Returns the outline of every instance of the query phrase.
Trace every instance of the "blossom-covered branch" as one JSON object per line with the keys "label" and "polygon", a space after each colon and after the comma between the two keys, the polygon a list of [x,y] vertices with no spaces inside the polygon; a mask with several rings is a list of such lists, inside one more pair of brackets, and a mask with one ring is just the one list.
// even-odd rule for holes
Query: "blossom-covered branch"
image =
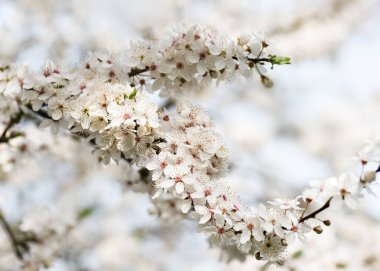
{"label": "blossom-covered branch", "polygon": [[[224,248],[234,248],[247,255],[251,254],[269,263],[279,263],[288,245],[296,239],[305,240],[305,234],[311,231],[321,234],[323,225],[330,225],[329,220],[319,220],[318,215],[327,208],[345,203],[351,207],[355,206],[362,193],[375,179],[379,163],[378,142],[364,152],[372,159],[361,158],[362,171],[360,175],[344,174],[337,178],[330,178],[324,181],[312,181],[312,187],[294,199],[275,199],[270,206],[261,205],[256,208],[249,208],[240,203],[239,199],[221,180],[228,170],[228,153],[209,116],[201,107],[181,102],[173,113],[159,108],[144,90],[154,91],[159,90],[161,96],[175,97],[214,82],[227,81],[236,76],[248,76],[255,70],[267,85],[272,84],[264,74],[263,63],[278,64],[288,64],[290,59],[272,55],[264,56],[268,43],[251,35],[243,35],[235,42],[208,29],[194,26],[171,34],[168,39],[155,42],[134,42],[124,57],[103,52],[89,53],[77,68],[70,73],[48,60],[40,73],[31,73],[24,67],[17,69],[12,66],[2,67],[0,95],[6,103],[0,103],[0,111],[5,112],[9,119],[16,114],[28,114],[32,109],[42,118],[41,127],[50,127],[55,134],[62,128],[70,133],[84,137],[93,144],[95,155],[103,162],[126,160],[152,172],[153,200],[175,199],[180,206],[181,212],[189,218],[199,222],[201,231],[208,235],[212,244]],[[371,163],[375,163],[375,170],[367,166]]]}

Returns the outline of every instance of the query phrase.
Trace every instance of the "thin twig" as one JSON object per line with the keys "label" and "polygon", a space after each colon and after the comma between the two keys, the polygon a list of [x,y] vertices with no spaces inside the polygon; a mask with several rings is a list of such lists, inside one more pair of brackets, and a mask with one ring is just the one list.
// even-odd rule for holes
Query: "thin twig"
{"label": "thin twig", "polygon": [[23,256],[21,251],[20,251],[18,243],[16,238],[10,226],[6,220],[3,214],[0,209],[0,221],[3,227],[9,238],[12,245],[13,250],[15,254],[19,260],[23,260]]}
{"label": "thin twig", "polygon": [[128,74],[129,78],[130,77],[136,76],[142,73],[149,71],[149,67],[145,67],[144,69],[140,69],[136,68],[132,69],[131,70]]}
{"label": "thin twig", "polygon": [[172,98],[168,98],[160,107],[160,110],[168,109],[176,105],[176,100]]}
{"label": "thin twig", "polygon": [[315,216],[322,212],[326,209],[330,207],[330,203],[332,199],[331,197],[324,205],[315,211],[308,215],[304,217],[301,217],[300,221],[299,219],[299,223],[301,223],[309,219],[317,217]]}
{"label": "thin twig", "polygon": [[19,122],[22,115],[21,111],[14,116],[9,120],[9,122],[0,136],[0,143],[6,143],[13,137],[7,137],[7,134],[10,129],[16,124]]}
{"label": "thin twig", "polygon": [[0,137],[0,142],[6,142],[7,140],[7,139],[6,135],[9,130],[13,125],[13,123],[11,120],[5,128],[3,132]]}
{"label": "thin twig", "polygon": [[267,62],[272,63],[272,61],[268,58],[248,58],[246,59],[250,62],[258,63],[263,62]]}

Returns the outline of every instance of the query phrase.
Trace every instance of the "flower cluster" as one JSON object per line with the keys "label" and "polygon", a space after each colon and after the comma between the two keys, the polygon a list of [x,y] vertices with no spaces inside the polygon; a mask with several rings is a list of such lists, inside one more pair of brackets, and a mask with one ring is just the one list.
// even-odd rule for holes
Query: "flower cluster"
{"label": "flower cluster", "polygon": [[159,197],[161,193],[166,192],[172,193],[176,198],[185,199],[181,208],[184,213],[188,212],[192,206],[192,199],[201,199],[205,197],[205,189],[202,185],[215,181],[226,173],[228,165],[226,148],[224,147],[220,138],[213,129],[213,125],[211,120],[205,112],[199,107],[186,104],[182,104],[177,107],[176,115],[165,112],[161,113],[162,128],[165,132],[165,141],[159,144],[161,151],[158,155],[152,157],[145,162],[145,167],[153,172],[152,179],[157,190],[154,197]]}
{"label": "flower cluster", "polygon": [[265,75],[264,64],[287,64],[289,59],[265,54],[269,45],[265,40],[250,34],[240,35],[236,42],[214,31],[196,25],[175,31],[167,38],[160,41],[146,41],[132,42],[130,49],[122,54],[111,54],[105,51],[90,52],[75,70],[65,69],[48,60],[39,73],[32,73],[25,67],[18,69],[13,66],[5,66],[0,68],[0,94],[2,98],[0,104],[0,111],[10,118],[20,110],[27,111],[31,109],[50,117],[41,123],[42,127],[51,126],[52,132],[57,133],[60,127],[71,129],[75,133],[83,133],[97,144],[98,155],[108,162],[111,157],[125,156],[132,159],[142,155],[154,145],[154,129],[158,127],[157,106],[149,102],[141,90],[160,90],[161,96],[167,96],[202,88],[214,81],[225,81],[237,75],[249,76],[256,70],[265,82],[269,80]]}
{"label": "flower cluster", "polygon": [[21,102],[22,90],[23,87],[30,87],[27,80],[25,81],[20,78],[25,78],[28,72],[27,67],[23,66],[18,68],[14,65],[0,65],[0,122],[6,122],[10,120],[10,118],[19,112],[19,106]]}
{"label": "flower cluster", "polygon": [[147,86],[148,90],[161,90],[161,95],[166,96],[179,91],[186,92],[190,90],[198,90],[214,81],[218,82],[229,80],[234,77],[239,76],[250,76],[253,70],[257,71],[260,75],[264,76],[265,70],[262,65],[265,61],[270,62],[264,50],[268,45],[265,40],[259,37],[248,34],[242,35],[235,41],[225,36],[221,36],[215,31],[195,25],[189,28],[177,29],[165,40],[158,42],[150,42],[144,41],[131,43],[131,47],[127,53],[127,58],[133,69],[146,70],[152,80],[148,81],[143,79],[137,80],[132,80],[131,83],[141,87]]}
{"label": "flower cluster", "polygon": [[[281,263],[286,247],[297,239],[303,242],[306,240],[306,234],[310,232],[321,234],[324,226],[329,226],[331,222],[327,219],[321,219],[318,215],[328,208],[337,209],[343,204],[354,209],[363,195],[363,189],[370,191],[370,186],[376,179],[376,174],[380,165],[380,143],[375,143],[366,147],[359,157],[361,174],[345,173],[336,178],[332,177],[325,180],[315,180],[311,182],[311,187],[307,189],[300,195],[293,199],[277,199],[269,202],[269,206],[261,205],[256,208],[248,208],[242,205],[237,197],[222,182],[218,182],[218,178],[226,171],[227,166],[225,149],[216,135],[209,135],[207,140],[199,134],[192,138],[194,128],[205,130],[209,128],[209,118],[196,107],[181,105],[178,112],[183,124],[170,125],[175,130],[167,132],[168,141],[162,144],[162,152],[146,164],[147,168],[153,171],[153,180],[157,191],[155,198],[168,193],[183,202],[175,203],[180,206],[183,213],[189,213],[189,217],[199,222],[201,231],[210,236],[211,245],[225,247],[236,246],[242,253],[255,255],[257,259],[264,260],[270,263]],[[165,113],[162,118],[169,122],[179,123],[177,119]],[[211,162],[212,168],[210,168],[210,156],[216,163]],[[205,154],[206,149],[206,160],[200,156]],[[199,174],[199,169],[203,169],[203,173]]]}
{"label": "flower cluster", "polygon": [[[102,81],[128,83],[133,87],[150,91],[160,91],[160,96],[167,96],[180,93],[184,93],[194,90],[199,90],[215,81],[217,83],[230,80],[235,77],[240,76],[248,77],[257,72],[263,82],[270,82],[266,75],[265,62],[274,65],[290,64],[290,59],[286,57],[280,57],[267,54],[270,49],[268,41],[259,36],[246,33],[241,35],[235,40],[219,34],[215,31],[205,27],[195,25],[175,30],[165,39],[153,41],[137,41],[131,42],[130,48],[121,54],[111,53],[104,51],[89,53],[79,67],[85,78],[95,76]],[[81,87],[84,81],[78,81],[77,92]]]}
{"label": "flower cluster", "polygon": [[117,83],[111,83],[98,77],[98,74],[84,71],[76,74],[70,74],[66,73],[53,63],[49,61],[44,66],[41,74],[35,74],[32,86],[23,90],[23,102],[30,108],[49,117],[41,122],[40,127],[51,126],[53,132],[57,133],[60,126],[69,129],[72,133],[84,136],[96,146],[96,154],[108,163],[111,157],[118,161],[121,156],[128,159],[133,159],[143,155],[152,147],[154,140],[154,129],[158,127],[157,105],[150,102],[144,93],[138,92],[127,84]]}
{"label": "flower cluster", "polygon": [[265,63],[281,65],[290,63],[290,59],[286,57],[280,57],[273,55],[268,55],[269,43],[262,37],[246,33],[241,35],[235,40],[220,35],[211,29],[195,25],[175,30],[165,39],[156,41],[137,41],[131,42],[130,48],[121,55],[109,53],[105,51],[90,53],[81,65],[89,73],[97,73],[98,77],[111,82],[127,82],[133,87],[150,91],[160,91],[160,96],[167,96],[199,90],[215,81],[217,83],[230,80],[239,76],[248,77],[257,72],[265,86],[272,83],[266,75]]}
{"label": "flower cluster", "polygon": [[[176,206],[180,206],[183,213],[190,213],[189,217],[198,220],[202,231],[210,236],[210,240],[213,245],[224,246],[236,245],[241,252],[254,254],[258,259],[262,259],[268,262],[279,262],[288,245],[296,240],[305,241],[307,233],[313,231],[318,234],[322,233],[324,226],[329,226],[331,221],[318,219],[317,215],[329,207],[337,208],[344,203],[351,208],[356,207],[364,189],[370,190],[370,184],[375,181],[380,158],[379,151],[379,145],[373,144],[365,149],[359,160],[362,168],[361,174],[343,174],[338,178],[331,178],[321,181],[316,180],[311,182],[311,188],[305,190],[303,194],[293,199],[279,199],[269,202],[270,206],[261,205],[257,208],[248,209],[241,204],[237,196],[230,192],[228,188],[217,180],[227,171],[226,151],[217,135],[212,130],[212,126],[209,118],[201,108],[188,105],[179,105],[175,116],[164,112],[161,116],[162,127],[169,126],[165,135],[166,142],[160,144],[161,152],[146,163],[146,167],[153,172],[153,180],[157,191],[154,197],[167,197],[168,193],[176,199]],[[370,162],[374,164],[368,168]]]}

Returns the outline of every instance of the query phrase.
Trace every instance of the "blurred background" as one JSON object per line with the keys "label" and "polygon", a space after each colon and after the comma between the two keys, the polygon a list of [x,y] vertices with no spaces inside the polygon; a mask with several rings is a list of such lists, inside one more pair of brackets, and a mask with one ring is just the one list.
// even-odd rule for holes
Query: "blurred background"
{"label": "blurred background", "polygon": [[[226,180],[247,204],[254,205],[272,198],[286,195],[295,196],[312,180],[335,176],[353,165],[352,158],[368,139],[379,137],[380,95],[379,67],[380,59],[380,2],[376,0],[306,0],[259,1],[247,0],[224,1],[220,0],[139,0],[0,0],[0,63],[26,63],[34,69],[39,69],[46,58],[50,58],[64,65],[74,65],[90,50],[105,48],[116,53],[128,48],[130,40],[162,38],[173,26],[183,23],[207,25],[232,38],[243,32],[265,32],[280,55],[291,56],[291,66],[279,66],[269,73],[275,84],[271,89],[264,88],[257,79],[211,87],[192,98],[194,102],[201,104],[210,112],[231,153],[231,170]],[[132,169],[100,166],[94,161],[85,145],[70,138],[55,137],[32,126],[25,126],[29,141],[15,144],[28,144],[28,149],[17,164],[0,148],[0,206],[13,225],[21,223],[24,227],[43,230],[41,224],[57,223],[56,236],[33,248],[39,257],[49,259],[44,270],[123,270],[260,270],[261,264],[252,259],[242,262],[228,262],[218,249],[210,249],[204,236],[196,232],[196,225],[187,222],[171,223],[157,216],[157,207],[153,205],[147,195],[128,191],[124,183],[130,178]],[[380,201],[377,197],[367,196],[358,212],[334,215],[336,221],[323,238],[311,238],[307,244],[299,244],[288,253],[292,262],[284,270],[380,270]],[[19,270],[20,266],[12,253],[6,235],[0,230],[0,270]],[[76,226],[60,229],[59,223]]]}

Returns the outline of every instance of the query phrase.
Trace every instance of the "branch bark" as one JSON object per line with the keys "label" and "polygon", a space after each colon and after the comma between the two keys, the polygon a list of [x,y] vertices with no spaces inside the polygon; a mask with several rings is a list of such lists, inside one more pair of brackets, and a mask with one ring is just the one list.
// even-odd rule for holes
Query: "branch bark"
{"label": "branch bark", "polygon": [[20,250],[18,242],[11,228],[11,227],[5,218],[1,210],[0,211],[0,222],[2,225],[4,229],[4,230],[8,236],[12,246],[14,252],[16,256],[19,260],[23,260],[23,256],[21,250]]}
{"label": "branch bark", "polygon": [[145,67],[144,69],[140,69],[136,68],[132,69],[131,70],[128,74],[129,78],[130,77],[136,76],[147,71],[149,71],[149,67]]}
{"label": "branch bark", "polygon": [[11,136],[7,136],[7,134],[12,127],[19,122],[22,115],[22,114],[21,110],[20,112],[15,115],[16,116],[11,117],[11,118],[9,122],[0,136],[0,143],[7,143],[10,139],[14,138]]}
{"label": "branch bark", "polygon": [[309,219],[317,217],[315,216],[317,215],[325,210],[330,207],[330,203],[332,199],[333,198],[329,198],[329,200],[321,207],[315,211],[308,215],[304,217],[301,217],[300,221],[299,219],[299,223],[301,223]]}

